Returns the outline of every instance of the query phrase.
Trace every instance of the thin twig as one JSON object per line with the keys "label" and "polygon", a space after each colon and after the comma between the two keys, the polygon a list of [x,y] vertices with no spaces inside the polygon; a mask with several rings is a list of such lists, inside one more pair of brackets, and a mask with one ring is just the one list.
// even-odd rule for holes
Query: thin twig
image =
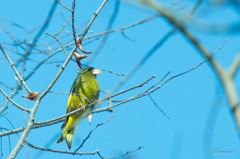
{"label": "thin twig", "polygon": [[175,33],[176,29],[175,28],[171,30],[162,38],[145,54],[142,58],[129,72],[113,89],[112,88],[112,92],[114,92],[120,88],[126,81],[130,79],[131,76],[132,78],[132,76],[146,61],[159,49],[170,37],[172,35]]}
{"label": "thin twig", "polygon": [[58,51],[57,51],[55,52],[54,52],[50,54],[44,59],[40,62],[39,63],[39,64],[35,66],[32,70],[24,79],[25,81],[29,79],[42,64],[43,64],[49,59],[58,53]]}
{"label": "thin twig", "polygon": [[[73,53],[76,49],[76,45],[75,45],[72,51],[69,56],[68,56],[66,60],[53,80],[43,93],[41,94],[40,95],[35,102],[33,107],[31,111],[30,112],[29,119],[22,134],[21,134],[20,138],[14,148],[9,155],[8,158],[9,159],[15,158],[16,156],[19,152],[22,147],[24,142],[25,142],[28,135],[30,131],[34,125],[34,117],[38,107],[41,100],[53,86],[62,73],[66,66],[70,60],[73,54]],[[90,27],[98,14],[106,3],[107,1],[108,0],[104,0],[103,2],[97,11],[98,12],[95,12],[93,17],[89,23],[82,36],[80,39],[82,40]]]}
{"label": "thin twig", "polygon": [[54,38],[60,45],[64,52],[66,56],[68,56],[67,52],[65,48],[58,38],[54,35],[47,33],[46,34]]}
{"label": "thin twig", "polygon": [[73,33],[75,44],[76,46],[77,44],[77,39],[75,30],[74,26],[75,28],[74,23],[74,19],[75,7],[75,3],[76,5],[75,0],[73,0],[72,7],[72,27]]}
{"label": "thin twig", "polygon": [[[181,76],[194,70],[199,67],[204,63],[210,59],[212,55],[213,56],[220,48],[221,50],[221,46],[229,39],[223,41],[223,42],[216,51],[213,52],[210,57],[206,59],[194,67],[188,70],[176,75],[171,77],[163,82],[162,84],[157,87],[156,86],[153,90],[152,87],[152,86],[150,87],[152,90],[147,92],[145,91],[142,92],[137,95],[130,98],[126,99],[121,102],[114,105],[108,106],[103,108],[99,108],[99,109],[93,111],[93,113],[98,113],[104,111],[109,111],[109,109],[113,109],[112,108],[120,105],[127,102],[143,97],[154,92],[159,89],[168,82],[177,77]],[[149,88],[148,90],[150,90]]]}
{"label": "thin twig", "polygon": [[[110,70],[99,68],[97,68],[103,71],[110,72],[108,73],[116,74],[118,76],[125,76],[125,74],[121,73],[117,73]],[[88,66],[90,65],[82,64],[84,66]]]}
{"label": "thin twig", "polygon": [[17,70],[15,66],[12,62],[8,55],[5,51],[1,44],[0,43],[0,48],[5,56],[9,62],[15,73],[18,78],[21,82],[22,84],[28,92],[29,93],[33,92],[28,88],[28,87],[25,82],[20,75]]}
{"label": "thin twig", "polygon": [[88,25],[82,34],[81,33],[80,41],[82,41],[89,29],[95,19],[104,6],[108,1],[109,0],[103,0],[103,1],[101,5],[97,11],[95,12],[94,13],[94,14]]}
{"label": "thin twig", "polygon": [[[189,72],[197,68],[207,61],[210,57],[206,59],[199,64],[192,68],[184,72],[171,77],[162,83],[161,85],[150,91],[144,91],[141,93],[135,96],[122,101],[122,102],[116,104],[111,106],[112,107],[106,107],[98,109],[93,111],[93,113],[96,113],[104,111],[108,111],[117,106],[130,101],[144,96],[154,92],[155,91],[160,88],[169,81],[173,79]],[[53,119],[42,122],[35,122],[33,127],[31,128],[40,128],[38,127],[46,126],[58,123],[65,120],[63,119],[66,117],[72,115],[80,111],[82,111],[82,108],[80,108],[76,110],[69,113]],[[138,85],[123,91],[121,91],[117,93],[110,96],[104,98],[100,100],[101,102],[109,99],[116,96],[134,89],[141,87],[152,79],[156,77],[155,75],[153,76],[144,82]],[[18,128],[18,129],[0,133],[0,137],[2,136],[9,135],[15,133],[20,132],[24,130],[24,128]],[[226,41],[226,39],[220,46],[217,50],[212,53],[211,56],[215,54],[222,46]],[[93,102],[86,106],[87,107],[89,107],[96,104],[96,102]],[[146,90],[148,90],[152,89],[152,85],[151,87]],[[166,77],[166,76],[167,75],[163,76]],[[159,80],[162,81],[162,80],[163,79]]]}
{"label": "thin twig", "polygon": [[[122,80],[114,87],[113,92],[120,88],[137,70],[153,55],[164,43],[176,32],[178,28],[176,27],[175,27],[172,29],[162,38],[151,48],[149,52],[143,56],[141,60],[136,64]],[[201,1],[202,0],[198,0],[197,4],[194,7],[188,15],[188,17],[187,17],[180,21],[184,21],[185,20],[194,13],[199,6],[199,5]],[[169,9],[173,6],[171,6],[166,9],[167,10]]]}
{"label": "thin twig", "polygon": [[[141,93],[133,97],[127,99],[110,107],[99,108],[99,109],[93,111],[93,113],[96,113],[104,111],[108,111],[117,106],[130,101],[144,96],[154,92],[155,91],[160,88],[169,81],[175,78],[191,71],[197,68],[209,59],[207,59],[205,60],[196,66],[184,72],[171,77],[162,83],[161,85],[150,91],[144,91]],[[83,108],[80,108],[76,110],[69,113],[53,119],[42,122],[35,122],[33,127],[31,128],[37,128],[54,124],[64,121],[64,118],[68,116],[72,115],[78,112],[83,110]],[[143,85],[147,83],[152,79],[156,77],[155,75],[153,76],[144,82],[136,86],[130,88],[123,91],[121,91],[110,96],[104,98],[100,100],[101,102],[109,99],[116,96],[121,94],[132,90],[143,86]],[[23,128],[19,128],[15,130],[8,131],[6,132],[0,133],[0,137],[2,136],[9,135],[15,133],[20,132],[24,130],[24,126]],[[96,102],[93,102],[86,106],[87,107],[89,107],[96,104]],[[216,53],[221,47],[224,44],[225,40],[221,45],[212,55]],[[152,85],[151,87],[146,90],[148,90],[152,89]],[[167,75],[163,76],[166,77],[166,76]],[[162,81],[162,80],[163,79],[159,80]]]}
{"label": "thin twig", "polygon": [[29,113],[30,111],[30,109],[25,108],[21,106],[12,100],[0,87],[0,93],[1,91],[3,95],[11,102],[12,102],[12,104],[16,106],[18,108]]}
{"label": "thin twig", "polygon": [[211,56],[209,52],[189,30],[176,16],[168,12],[160,3],[155,0],[142,0],[142,2],[151,7],[161,14],[161,15],[165,17],[167,21],[168,21],[181,31],[182,34],[186,37],[189,42],[193,44],[200,54],[209,60],[209,63],[214,70],[217,74],[225,91],[228,101],[230,107],[234,115],[235,120],[238,128],[238,132],[240,133],[240,106],[238,96],[233,79],[231,74],[227,71],[220,65],[216,59],[212,58],[210,58]]}
{"label": "thin twig", "polygon": [[7,88],[11,90],[12,90],[14,89],[8,86],[2,82],[0,82],[0,84],[1,84]]}
{"label": "thin twig", "polygon": [[128,151],[125,153],[121,155],[115,157],[107,158],[110,159],[114,159],[122,157],[127,155],[131,153],[133,153],[144,148],[145,147],[141,147],[140,145],[140,147],[132,151]]}
{"label": "thin twig", "polygon": [[144,19],[129,25],[121,27],[122,28],[115,29],[108,31],[107,31],[93,35],[89,36],[87,36],[83,39],[89,39],[95,37],[101,36],[106,34],[110,34],[111,33],[125,30],[136,26],[141,24],[145,24],[144,23],[158,18],[161,17],[158,13],[157,15],[152,16],[148,18]]}
{"label": "thin twig", "polygon": [[84,144],[89,138],[93,131],[99,127],[100,126],[106,123],[112,119],[116,113],[116,110],[113,115],[108,119],[104,122],[96,125],[90,132],[86,138],[85,138],[81,144],[74,152],[77,152]]}
{"label": "thin twig", "polygon": [[[130,25],[126,26],[120,28],[105,32],[101,33],[86,37],[84,37],[84,39],[88,39],[100,36],[107,34],[109,34],[115,32],[120,31],[136,26],[140,24],[142,24],[151,20],[153,20],[159,17],[159,15],[155,15],[157,16],[153,16],[137,22]],[[37,65],[25,79],[26,80],[32,76],[33,74],[37,69],[38,68],[49,59],[59,52],[62,51],[62,48],[60,48],[53,53],[48,55],[48,57],[47,57]],[[68,47],[74,44],[76,42],[71,42],[65,45],[64,44],[64,48]]]}
{"label": "thin twig", "polygon": [[[34,126],[31,128],[37,128],[45,126],[47,126],[61,122],[65,120],[65,118],[81,111],[85,109],[83,108],[78,108],[78,109],[71,112],[63,115],[59,117],[49,120],[41,122],[34,122]],[[102,102],[111,98],[127,92],[135,89],[141,87],[146,84],[155,77],[155,75],[151,77],[144,82],[128,89],[124,90],[110,96],[108,96],[98,101]],[[24,130],[26,128],[24,127],[5,132],[0,133],[0,137],[20,132]],[[86,109],[87,107],[91,107],[97,103],[98,102],[91,102],[93,103],[89,103],[85,108]],[[108,110],[109,112],[109,109]]]}
{"label": "thin twig", "polygon": [[72,12],[74,11],[72,10],[61,3],[60,1],[56,0],[56,1],[66,9]]}
{"label": "thin twig", "polygon": [[[191,71],[197,68],[202,65],[202,64],[208,60],[208,58],[196,66],[184,72],[171,77],[159,86],[156,88],[152,90],[147,92],[145,90],[142,95],[141,93],[136,96],[123,101],[117,104],[111,106],[111,108],[112,108],[119,105],[127,102],[141,97],[151,93],[155,91],[161,87],[166,83],[171,80],[175,78]],[[34,127],[32,128],[42,127],[40,126],[45,126],[57,123],[65,120],[62,118],[64,118],[78,112],[82,110],[80,107],[79,109],[54,119],[43,122],[39,122],[35,123]],[[153,76],[144,82],[138,85],[123,91],[121,91],[117,93],[102,99],[99,101],[103,101],[109,99],[113,97],[129,91],[139,87],[141,87],[149,81],[155,77],[155,75]],[[93,111],[93,113],[95,113],[108,110],[110,109],[109,107],[105,107],[105,108],[98,109]],[[20,128],[16,130],[12,130],[13,133],[19,132],[23,130],[25,128]],[[215,54],[221,47],[226,41],[227,40],[225,40],[216,51],[211,54],[211,56]],[[0,137],[9,134],[13,134],[10,132],[4,133],[4,132],[0,134]],[[96,103],[94,102],[90,104],[87,106],[91,106]],[[151,86],[150,88],[152,88]],[[150,90],[149,88],[148,90]]]}
{"label": "thin twig", "polygon": [[228,40],[230,39],[225,39],[227,40],[224,40],[218,48],[211,54],[210,53],[210,57],[207,58],[203,61],[194,67],[188,70],[176,75],[171,77],[163,82],[161,85],[150,91],[148,92],[151,93],[162,87],[162,86],[171,80],[175,78],[185,74],[194,70],[199,67],[207,61],[212,58],[213,55],[219,51],[224,43]]}
{"label": "thin twig", "polygon": [[158,110],[168,119],[170,119],[170,117],[160,108],[151,96],[149,93],[148,95],[150,99]]}
{"label": "thin twig", "polygon": [[[117,16],[120,6],[120,0],[115,0],[114,12],[113,13],[111,16],[111,17],[105,30],[107,31],[111,30],[112,27]],[[109,34],[105,34],[105,36],[103,36],[103,37],[100,41],[100,42],[96,48],[93,55],[91,57],[88,61],[87,63],[89,64],[92,63],[92,62],[96,57],[103,47],[106,42],[108,38]]]}
{"label": "thin twig", "polygon": [[232,79],[234,76],[234,74],[235,76],[239,68],[240,64],[240,53],[239,53],[232,64],[232,65],[229,69],[229,73]]}
{"label": "thin twig", "polygon": [[67,24],[70,17],[68,17],[60,31],[55,34],[55,36],[56,36],[62,32]]}
{"label": "thin twig", "polygon": [[28,146],[32,148],[37,149],[44,151],[54,152],[59,153],[69,154],[76,155],[94,155],[99,151],[97,150],[93,152],[75,152],[67,151],[59,150],[51,149],[43,147],[36,146],[26,141],[25,142]]}
{"label": "thin twig", "polygon": [[[54,1],[47,17],[44,23],[41,28],[38,32],[36,36],[35,36],[32,44],[30,44],[30,47],[28,51],[27,50],[23,56],[25,58],[27,58],[34,48],[36,44],[38,41],[37,39],[41,36],[48,26],[51,20],[51,18],[55,11],[57,4],[57,3],[58,2]],[[18,66],[20,62],[16,62],[15,65]]]}
{"label": "thin twig", "polygon": [[[18,92],[18,91],[21,87],[22,85],[20,81],[18,80],[15,82],[17,83],[16,86],[13,87],[13,91],[10,93],[9,98],[11,98],[15,96]],[[0,109],[0,114],[5,111],[8,107],[8,103],[9,101],[6,97],[3,104],[3,105]]]}
{"label": "thin twig", "polygon": [[150,87],[146,90],[142,93],[144,93],[148,92],[150,90],[163,81],[170,73],[170,71],[168,72],[163,76],[165,77],[163,77],[157,82]]}

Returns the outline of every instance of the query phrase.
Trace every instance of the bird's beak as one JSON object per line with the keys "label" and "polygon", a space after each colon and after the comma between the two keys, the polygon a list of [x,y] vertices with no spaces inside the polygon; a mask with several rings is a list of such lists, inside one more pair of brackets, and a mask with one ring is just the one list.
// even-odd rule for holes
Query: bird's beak
{"label": "bird's beak", "polygon": [[96,76],[102,72],[101,70],[94,68],[92,71],[95,76],[96,74]]}

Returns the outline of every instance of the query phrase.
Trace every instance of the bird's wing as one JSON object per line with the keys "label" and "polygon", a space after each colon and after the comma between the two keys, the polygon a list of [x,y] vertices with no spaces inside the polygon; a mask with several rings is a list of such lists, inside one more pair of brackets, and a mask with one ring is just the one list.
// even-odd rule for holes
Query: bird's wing
{"label": "bird's wing", "polygon": [[[67,107],[67,112],[65,113],[68,113],[74,110],[79,106],[75,104],[73,103],[81,103],[81,99],[80,99],[78,94],[79,94],[78,90],[82,87],[82,79],[81,75],[79,75],[74,82],[71,89],[68,100]],[[65,121],[61,127],[61,129],[64,129],[66,125],[66,124],[68,121],[69,117],[67,117]]]}
{"label": "bird's wing", "polygon": [[82,77],[83,76],[79,75],[74,82],[71,89],[68,100],[67,107],[67,113],[68,113],[76,109],[78,105],[78,103],[81,103],[81,98],[79,98],[81,94],[82,93],[78,91],[83,87],[82,81]]}

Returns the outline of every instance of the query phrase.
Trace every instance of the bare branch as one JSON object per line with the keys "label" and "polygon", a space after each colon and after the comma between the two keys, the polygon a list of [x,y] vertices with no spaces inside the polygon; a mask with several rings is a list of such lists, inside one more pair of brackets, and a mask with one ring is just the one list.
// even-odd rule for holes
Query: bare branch
{"label": "bare branch", "polygon": [[[111,16],[111,17],[105,30],[107,31],[111,30],[112,27],[117,16],[119,10],[120,4],[120,0],[115,0],[114,12],[113,13]],[[105,34],[105,36],[103,36],[103,37],[100,41],[100,42],[94,52],[94,53],[89,60],[88,63],[91,63],[97,55],[100,52],[108,38],[109,34]]]}
{"label": "bare branch", "polygon": [[104,6],[108,1],[109,0],[103,0],[103,1],[100,7],[99,8],[94,14],[88,25],[82,34],[80,38],[81,42],[82,41],[90,27],[97,16]]}
{"label": "bare branch", "polygon": [[2,82],[0,82],[0,84],[1,84],[7,88],[11,90],[12,90],[14,89],[10,87]]}
{"label": "bare branch", "polygon": [[149,93],[148,95],[150,99],[158,110],[168,119],[170,119],[170,117],[160,108],[151,96]]}
{"label": "bare branch", "polygon": [[56,36],[62,32],[67,24],[70,17],[68,17],[60,31],[55,34],[55,36]]}
{"label": "bare branch", "polygon": [[[155,86],[163,80],[169,73],[168,73],[158,82],[141,93],[133,97],[123,100],[122,100],[118,103],[114,105],[112,105],[108,107],[100,108],[96,110],[93,111],[93,113],[96,113],[104,111],[108,111],[112,110],[112,108],[130,101],[144,96],[154,92],[160,88],[165,84],[171,80],[182,75],[194,70],[195,69],[199,67],[209,59],[205,59],[204,61],[192,68],[186,71],[171,77],[163,82],[160,86],[156,87]],[[37,128],[54,124],[64,121],[64,118],[68,116],[72,115],[80,111],[82,111],[82,108],[80,108],[76,110],[69,113],[53,119],[42,122],[35,122],[33,127],[31,128]],[[108,96],[100,100],[100,102],[104,101],[121,94],[132,90],[137,88],[141,87],[146,84],[151,80],[156,77],[155,75],[151,77],[144,82],[140,84],[130,88],[123,91],[121,91],[110,96]],[[20,128],[18,129],[9,131],[1,133],[0,132],[0,137],[18,132],[20,132],[24,130],[24,128]],[[225,40],[219,47],[218,49],[211,54],[211,56],[215,54],[227,40]],[[93,102],[86,106],[87,107],[97,104],[95,103],[97,102]],[[150,89],[155,88],[152,90]]]}
{"label": "bare branch", "polygon": [[157,86],[155,85],[157,85],[163,81],[170,73],[170,70],[169,72],[165,74],[163,78],[160,79],[162,80],[160,80],[156,83],[154,84],[143,92],[144,93],[148,92],[150,90],[155,87]]}
{"label": "bare branch", "polygon": [[[50,22],[51,18],[55,11],[57,4],[57,3],[55,0],[54,3],[52,5],[51,10],[50,10],[48,15],[44,23],[39,31],[35,37],[32,44],[30,46],[32,47],[28,48],[30,49],[26,51],[24,55],[23,54],[24,59],[27,58],[34,48],[36,44],[38,41],[37,39],[40,37],[48,26]],[[15,65],[18,66],[20,62],[16,62]]]}
{"label": "bare branch", "polygon": [[48,35],[54,38],[60,45],[64,52],[66,56],[68,56],[67,52],[64,46],[63,45],[56,36],[48,33],[45,33]]}
{"label": "bare branch", "polygon": [[234,81],[232,79],[232,74],[231,74],[224,69],[218,62],[218,61],[211,57],[210,53],[207,50],[197,39],[187,28],[176,16],[170,13],[159,3],[155,0],[141,0],[141,2],[146,4],[147,5],[148,5],[157,11],[163,16],[178,29],[181,31],[181,32],[193,45],[199,51],[202,56],[206,57],[213,68],[217,74],[224,88],[230,106],[232,111],[234,114],[235,120],[238,127],[238,131],[240,134],[240,107],[237,93],[236,89],[234,85]]}
{"label": "bare branch", "polygon": [[[100,108],[96,110],[93,111],[93,113],[96,113],[104,111],[108,111],[112,110],[112,108],[135,99],[139,98],[154,92],[155,91],[160,88],[169,81],[175,78],[191,71],[197,68],[209,59],[207,59],[205,60],[196,66],[184,72],[171,77],[162,83],[161,85],[150,91],[149,90],[156,86],[156,84],[160,83],[166,76],[166,75],[158,82],[152,86],[147,89],[147,91],[143,91],[143,92],[133,97],[123,100],[116,104],[108,107]],[[80,108],[76,110],[69,113],[53,119],[42,122],[34,122],[34,124],[32,128],[37,128],[54,124],[64,121],[64,118],[68,116],[72,115],[78,112],[83,110],[83,108]],[[117,96],[121,94],[132,90],[137,88],[141,87],[146,84],[151,80],[156,77],[155,75],[151,77],[144,82],[140,84],[125,90],[121,91],[110,96],[108,96],[100,100],[100,102],[107,100],[113,97]],[[2,136],[9,135],[15,133],[20,132],[24,130],[24,126],[23,128],[20,128],[13,130],[1,133],[0,132],[0,137]],[[88,105],[85,107],[89,107],[96,104],[96,102],[93,102]],[[220,47],[212,54],[212,55],[218,51]]]}
{"label": "bare branch", "polygon": [[[31,129],[34,125],[34,117],[38,107],[41,100],[47,93],[52,87],[60,76],[63,71],[70,60],[73,54],[73,53],[76,49],[76,45],[75,45],[70,55],[69,55],[64,63],[57,74],[53,80],[44,92],[41,94],[40,95],[35,102],[33,107],[31,111],[30,112],[29,119],[22,134],[21,135],[19,140],[12,151],[8,157],[10,159],[15,158],[18,153],[22,147],[24,142],[25,142],[28,135]],[[87,27],[82,35],[83,36],[79,39],[81,40],[83,39],[88,30],[92,24],[94,20],[105,4],[106,4],[107,0],[104,0],[103,2],[89,23]]]}
{"label": "bare branch", "polygon": [[101,155],[99,150],[98,150],[91,152],[75,152],[59,150],[51,149],[43,147],[36,146],[26,141],[25,143],[30,147],[35,149],[39,149],[39,150],[52,152],[59,153],[67,154],[78,155],[82,156],[83,155],[93,155],[97,154],[101,159],[114,159],[122,157],[127,155],[131,153],[133,153],[143,148],[144,147],[139,147],[139,148],[132,151],[128,151],[125,153],[121,155],[114,157],[110,158],[106,158]]}
{"label": "bare branch", "polygon": [[100,67],[100,70],[105,71],[110,73],[115,74],[119,76],[125,76],[125,74],[121,73],[117,73],[110,70],[102,69]]}
{"label": "bare branch", "polygon": [[60,1],[56,0],[56,1],[66,9],[72,12],[74,11],[72,10],[61,3]]}
{"label": "bare branch", "polygon": [[144,19],[129,25],[116,29],[115,29],[108,31],[107,31],[93,35],[89,36],[87,36],[83,39],[89,39],[91,38],[100,36],[111,33],[125,30],[136,26],[141,24],[145,24],[144,23],[158,18],[161,17],[159,14],[158,15],[152,16],[148,18]]}
{"label": "bare branch", "polygon": [[100,126],[106,123],[112,119],[116,113],[116,110],[113,115],[108,119],[104,122],[96,125],[90,132],[86,138],[85,138],[81,144],[74,152],[77,152],[84,144],[87,140],[87,138],[88,140],[93,131],[99,127]]}
{"label": "bare branch", "polygon": [[[155,15],[157,16],[153,16],[137,22],[120,28],[109,31],[104,32],[97,34],[85,37],[82,39],[88,39],[100,36],[107,34],[109,34],[115,32],[122,31],[126,29],[128,29],[132,27],[134,27],[138,25],[142,24],[151,20],[153,20],[159,17],[159,15]],[[37,69],[38,68],[49,59],[53,56],[64,49],[60,48],[53,53],[48,55],[48,57],[47,57],[41,62],[39,62],[39,63],[32,71],[25,79],[26,80],[31,77],[31,76]],[[64,44],[64,48],[68,47],[72,45],[74,45],[75,42],[71,42],[69,43],[65,45]]]}
{"label": "bare branch", "polygon": [[[79,112],[85,109],[83,108],[78,108],[78,109],[66,114],[56,118],[49,120],[41,122],[34,122],[34,126],[31,128],[37,128],[47,126],[61,122],[65,120],[65,118],[69,116]],[[144,82],[138,85],[133,87],[119,92],[110,96],[108,96],[98,101],[102,102],[116,96],[127,92],[135,89],[141,87],[146,84],[152,79],[155,78],[155,75],[151,77]],[[24,130],[25,128],[23,127],[21,128],[17,128],[19,129],[12,130],[5,132],[0,133],[0,137],[20,132]],[[93,102],[91,103],[84,108],[90,107],[96,104],[98,102]],[[38,97],[37,101],[39,99]],[[109,109],[108,110],[109,112]]]}
{"label": "bare branch", "polygon": [[[209,58],[206,59],[194,67],[188,70],[174,76],[173,76],[166,80],[160,85],[154,88],[152,85],[151,87],[147,89],[149,91],[143,91],[143,92],[138,94],[138,95],[132,97],[121,101],[122,102],[117,103],[117,104],[102,108],[100,108],[96,110],[93,111],[93,113],[97,113],[99,112],[112,110],[112,108],[127,102],[143,97],[154,92],[159,89],[165,84],[171,80],[177,77],[181,76],[194,70],[199,67],[204,63],[207,61],[208,61]],[[220,46],[217,50],[212,53],[211,56],[215,54],[221,47],[226,41],[226,39]],[[164,78],[167,76],[165,75],[163,78]],[[161,82],[157,82],[157,85],[159,83]],[[164,79],[159,80],[161,81]],[[156,84],[154,85],[155,87],[156,85]],[[152,89],[151,91],[149,90]]]}
{"label": "bare branch", "polygon": [[11,60],[5,51],[1,44],[0,43],[0,48],[9,62],[15,73],[18,78],[21,82],[22,84],[28,92],[29,93],[33,92],[28,88],[28,87],[25,82],[20,75],[17,70],[15,66],[12,62]]}
{"label": "bare branch", "polygon": [[[176,27],[172,29],[168,32],[150,49],[148,53],[146,53],[143,57],[129,72],[114,88],[112,91],[114,92],[115,91],[121,87],[137,70],[153,55],[167,40],[177,31],[177,27]],[[188,17],[184,18],[186,19],[194,13],[198,7],[201,1],[202,0],[198,0],[198,2],[191,11],[188,16]],[[171,8],[173,6],[171,6],[166,9],[166,10]],[[182,22],[184,20],[183,18]]]}
{"label": "bare branch", "polygon": [[153,92],[160,88],[165,84],[171,80],[175,78],[185,74],[194,70],[199,67],[207,61],[212,58],[213,55],[219,51],[224,43],[228,40],[230,39],[225,39],[227,40],[224,40],[220,46],[218,47],[220,48],[218,48],[213,52],[209,58],[207,58],[203,61],[194,67],[186,71],[171,77],[172,78],[170,78],[166,80],[159,86],[152,90],[147,93],[149,93]]}
{"label": "bare branch", "polygon": [[30,111],[30,109],[25,108],[21,106],[12,100],[0,87],[0,93],[1,91],[3,95],[11,102],[12,102],[12,104],[16,106],[18,108],[29,113]]}
{"label": "bare branch", "polygon": [[13,130],[10,130],[3,132],[0,133],[0,137],[13,134],[16,134],[23,131],[24,129],[24,127],[16,129]]}
{"label": "bare branch", "polygon": [[75,28],[74,23],[74,19],[75,7],[75,3],[76,5],[75,0],[73,0],[72,7],[72,27],[73,33],[75,44],[76,46],[77,44],[77,39],[75,30],[74,26]]}
{"label": "bare branch", "polygon": [[239,69],[240,63],[240,52],[235,59],[235,60],[229,70],[229,75],[230,73],[231,78],[233,78],[235,74],[236,74],[238,69]]}
{"label": "bare branch", "polygon": [[[11,98],[15,96],[18,92],[18,91],[21,87],[21,83],[18,79],[16,82],[17,83],[16,86],[14,86],[13,90],[9,96],[7,97]],[[8,100],[6,97],[3,105],[0,109],[0,114],[6,110],[7,109],[9,100]]]}
{"label": "bare branch", "polygon": [[59,52],[61,50],[57,50],[57,51],[50,54],[44,59],[40,62],[39,63],[39,64],[35,66],[32,70],[24,79],[24,80],[28,80],[35,72],[37,69],[49,59]]}
{"label": "bare branch", "polygon": [[26,141],[25,143],[30,147],[35,149],[39,149],[39,150],[52,152],[59,153],[69,154],[76,155],[94,155],[100,150],[97,150],[93,152],[84,152],[83,153],[81,152],[82,153],[78,152],[65,151],[59,150],[51,149],[43,147],[36,146]]}
{"label": "bare branch", "polygon": [[129,72],[113,89],[112,92],[114,92],[120,88],[136,71],[142,66],[143,66],[144,63],[159,49],[169,38],[176,30],[175,28],[171,30],[162,38],[145,54],[142,58]]}
{"label": "bare branch", "polygon": [[114,159],[122,157],[134,152],[135,152],[144,148],[145,147],[141,147],[140,145],[140,147],[132,151],[128,151],[125,153],[121,155],[115,157],[109,158],[107,159]]}

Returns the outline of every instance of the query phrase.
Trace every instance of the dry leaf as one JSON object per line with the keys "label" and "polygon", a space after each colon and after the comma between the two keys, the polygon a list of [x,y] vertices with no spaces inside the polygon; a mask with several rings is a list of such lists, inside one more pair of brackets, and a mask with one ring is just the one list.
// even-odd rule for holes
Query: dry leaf
{"label": "dry leaf", "polygon": [[21,97],[26,98],[27,98],[31,100],[33,100],[41,93],[37,92],[32,92],[27,95]]}
{"label": "dry leaf", "polygon": [[91,54],[93,52],[87,52],[83,50],[82,43],[80,39],[78,39],[77,44],[78,48],[84,53],[87,54]]}
{"label": "dry leaf", "polygon": [[88,55],[82,55],[77,52],[73,52],[74,55],[76,59],[76,61],[79,67],[82,69],[82,67],[80,61],[82,59],[88,57]]}
{"label": "dry leaf", "polygon": [[82,55],[77,52],[73,52],[74,55],[77,61],[79,61],[84,58],[88,57],[88,55]]}

